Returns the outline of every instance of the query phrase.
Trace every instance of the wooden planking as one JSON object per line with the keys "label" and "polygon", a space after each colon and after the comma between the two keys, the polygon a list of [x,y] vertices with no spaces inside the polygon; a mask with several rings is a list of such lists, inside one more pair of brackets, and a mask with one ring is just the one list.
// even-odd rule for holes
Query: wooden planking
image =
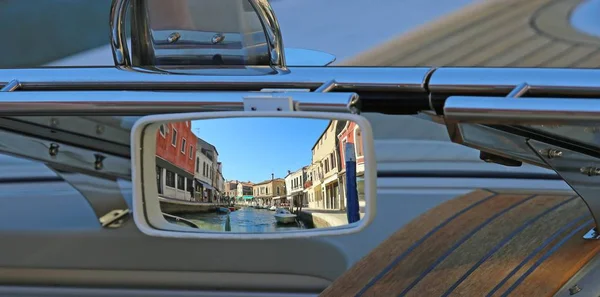
{"label": "wooden planking", "polygon": [[512,296],[551,296],[600,249],[600,242],[583,240],[581,236],[591,228],[591,218],[584,203],[576,197],[536,194],[494,193],[484,190],[479,190],[444,203],[420,216],[398,231],[358,262],[323,292],[320,296],[487,296],[501,296],[508,293]]}
{"label": "wooden planking", "polygon": [[494,196],[495,194],[491,192],[483,190],[478,190],[467,195],[461,196],[447,202],[443,203],[438,207],[434,208],[423,214],[416,220],[412,221],[385,240],[374,251],[380,252],[371,252],[347,271],[344,275],[335,281],[333,285],[329,287],[323,292],[321,296],[353,296],[357,292],[376,275],[382,271],[397,258],[401,257],[403,253],[411,250],[411,245],[416,244],[434,234],[439,229],[443,227],[444,222],[450,222],[454,216],[460,215],[461,211],[466,212],[471,207],[475,207]]}
{"label": "wooden planking", "polygon": [[409,33],[343,63],[341,65],[368,66],[455,66],[502,67],[583,67],[587,68],[598,67],[595,62],[581,64],[581,61],[600,48],[600,38],[584,34],[571,27],[569,21],[571,9],[584,0],[502,0],[500,1],[485,1],[453,14],[448,17]]}
{"label": "wooden planking", "polygon": [[529,12],[539,4],[539,2],[548,0],[528,0],[525,5],[515,5],[514,9],[507,9],[500,14],[493,15],[487,18],[481,23],[472,25],[460,31],[456,32],[452,35],[446,36],[442,39],[433,41],[430,46],[421,48],[417,53],[403,57],[398,61],[394,61],[394,65],[402,65],[408,63],[415,65],[423,65],[442,66],[451,65],[453,61],[465,56],[470,52],[477,51],[484,48],[485,46],[497,43],[503,43],[503,40],[509,38],[518,31],[529,30],[528,26]]}

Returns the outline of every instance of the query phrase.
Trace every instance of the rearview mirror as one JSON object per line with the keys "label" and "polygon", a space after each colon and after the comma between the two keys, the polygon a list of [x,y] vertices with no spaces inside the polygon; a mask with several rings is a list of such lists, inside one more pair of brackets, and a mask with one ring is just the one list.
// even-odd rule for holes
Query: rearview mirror
{"label": "rearview mirror", "polygon": [[[132,129],[132,153],[134,189],[134,216],[136,224],[143,232],[154,236],[245,239],[305,237],[354,233],[363,229],[374,217],[376,178],[372,134],[368,121],[359,115],[303,112],[212,112],[147,116],[139,120]],[[185,223],[174,223],[173,217],[181,218]]]}

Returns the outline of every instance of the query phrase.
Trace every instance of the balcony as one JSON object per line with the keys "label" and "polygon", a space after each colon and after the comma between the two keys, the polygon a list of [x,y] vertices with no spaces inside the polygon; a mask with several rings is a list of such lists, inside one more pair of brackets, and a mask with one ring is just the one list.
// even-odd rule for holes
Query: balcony
{"label": "balcony", "polygon": [[307,180],[304,184],[304,189],[310,188],[312,185],[313,183],[310,179],[308,182]]}

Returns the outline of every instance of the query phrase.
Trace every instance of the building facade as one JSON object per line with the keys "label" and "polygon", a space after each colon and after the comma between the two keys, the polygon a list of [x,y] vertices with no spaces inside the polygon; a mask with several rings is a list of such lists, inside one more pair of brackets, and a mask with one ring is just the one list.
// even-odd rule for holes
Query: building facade
{"label": "building facade", "polygon": [[288,174],[285,178],[286,195],[287,199],[292,201],[292,206],[308,206],[308,202],[307,193],[303,190],[305,190],[305,184],[307,180],[308,174],[309,166],[305,166],[293,172],[289,171],[288,170]]}
{"label": "building facade", "polygon": [[220,176],[218,172],[219,165],[218,156],[218,152],[215,146],[211,144],[200,138],[198,138],[198,145],[200,148],[200,152],[206,156],[211,161],[207,165],[207,169],[209,172],[210,183],[211,189],[209,192],[209,200],[214,201],[219,197],[223,195],[221,191],[219,191],[218,186]]}
{"label": "building facade", "polygon": [[311,184],[307,192],[308,193],[309,207],[313,208],[332,209],[343,209],[342,193],[340,193],[340,187],[338,179],[339,165],[339,157],[340,159],[337,134],[341,128],[338,120],[332,120],[317,140],[312,149],[312,161],[310,167],[310,178]]}
{"label": "building facade", "polygon": [[235,198],[237,197],[238,185],[239,182],[236,180],[227,180],[229,181],[225,181],[224,190],[223,192],[224,196],[228,197],[229,198]]}
{"label": "building facade", "polygon": [[210,168],[212,164],[212,162],[206,154],[202,152],[201,148],[199,145],[196,153],[195,176],[195,197],[197,201],[206,202],[213,202],[212,195],[210,195],[214,190],[212,183]]}
{"label": "building facade", "polygon": [[156,137],[156,174],[159,196],[164,198],[186,200],[193,200],[194,184],[193,184],[196,153],[196,145],[197,139],[191,130],[191,121],[184,121],[182,122],[174,122],[162,125],[160,127]]}
{"label": "building facade", "polygon": [[286,197],[285,184],[285,180],[281,178],[273,178],[270,180],[264,181],[253,185],[253,197],[255,202],[259,204],[263,204],[272,205],[274,202],[274,200],[278,200]]}

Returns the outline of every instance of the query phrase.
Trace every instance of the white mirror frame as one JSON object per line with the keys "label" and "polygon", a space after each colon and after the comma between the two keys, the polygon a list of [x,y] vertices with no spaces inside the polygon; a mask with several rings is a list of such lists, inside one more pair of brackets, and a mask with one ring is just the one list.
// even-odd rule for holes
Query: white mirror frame
{"label": "white mirror frame", "polygon": [[[237,111],[233,112],[206,112],[152,115],[140,118],[133,126],[131,131],[131,151],[133,194],[133,217],[138,228],[145,234],[157,237],[218,239],[269,239],[302,238],[342,235],[360,232],[373,221],[376,213],[376,164],[372,128],[368,120],[360,115],[342,113],[269,111],[264,112],[260,111],[252,112]],[[299,231],[286,231],[266,233],[244,233],[203,230],[199,232],[190,228],[176,225],[165,220],[161,212],[155,174],[156,134],[161,124],[169,122],[232,118],[251,118],[249,117],[304,118],[353,121],[360,126],[363,138],[365,170],[364,175],[364,190],[366,211],[364,217],[357,222],[342,226],[318,229],[306,229]],[[150,134],[152,137],[143,137]],[[150,180],[149,184],[143,181]],[[150,166],[149,170],[143,169]],[[149,195],[144,193],[155,193]]]}

